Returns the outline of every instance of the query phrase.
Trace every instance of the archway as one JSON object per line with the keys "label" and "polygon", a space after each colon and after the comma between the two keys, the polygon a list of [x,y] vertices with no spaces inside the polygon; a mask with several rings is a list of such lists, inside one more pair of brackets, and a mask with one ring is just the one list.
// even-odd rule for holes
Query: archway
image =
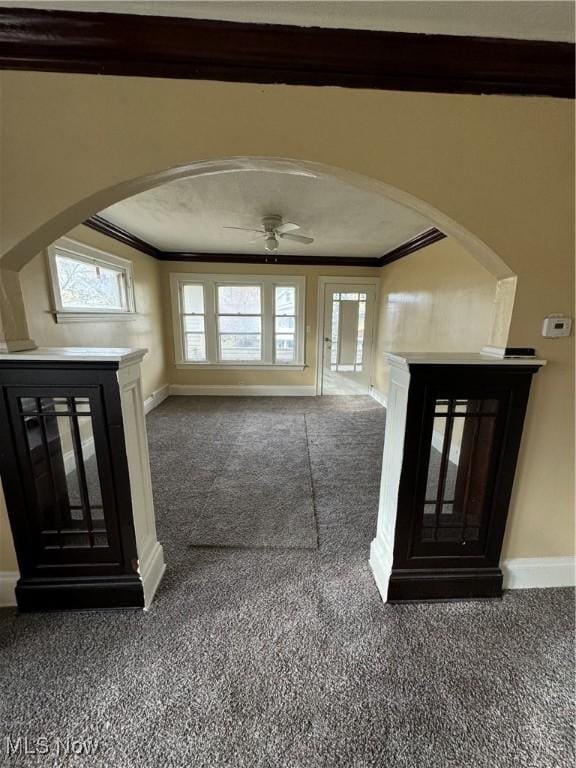
{"label": "archway", "polygon": [[13,330],[16,325],[25,330],[25,315],[22,304],[15,299],[18,289],[14,273],[22,269],[36,254],[89,217],[121,200],[165,183],[189,177],[254,171],[338,179],[354,187],[375,192],[407,207],[426,217],[443,232],[458,241],[498,282],[495,301],[496,307],[493,331],[487,343],[498,346],[506,345],[512,314],[516,284],[516,276],[504,261],[489,246],[453,219],[426,202],[405,191],[379,180],[337,167],[307,160],[254,156],[222,158],[195,162],[166,169],[103,189],[67,208],[35,231],[0,258],[0,271],[6,275],[5,281],[9,284],[10,301],[6,289],[3,298],[8,317],[3,319],[5,327],[12,327],[12,338],[26,338],[24,330]]}

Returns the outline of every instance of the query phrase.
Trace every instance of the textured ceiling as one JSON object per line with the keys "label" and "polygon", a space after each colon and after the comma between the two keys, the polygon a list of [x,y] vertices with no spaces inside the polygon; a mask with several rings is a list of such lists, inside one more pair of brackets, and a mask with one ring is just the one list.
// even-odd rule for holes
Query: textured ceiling
{"label": "textured ceiling", "polygon": [[0,1],[0,6],[50,8],[61,10],[118,12],[251,22],[395,31],[419,33],[519,38],[570,42],[575,40],[574,7],[573,2],[506,0],[434,2],[404,1],[364,2],[360,0],[349,2],[318,2],[313,0],[286,2],[246,2],[239,0],[232,2],[191,2],[187,0],[171,0],[139,2],[124,0],[113,2],[84,0],[29,2],[4,2]]}
{"label": "textured ceiling", "polygon": [[337,179],[258,170],[231,172],[187,178],[168,183],[126,199],[100,212],[104,218],[163,250],[172,251],[255,254],[265,253],[263,240],[251,243],[252,233],[225,229],[224,225],[259,229],[263,215],[276,214],[301,226],[301,232],[314,238],[314,244],[306,245],[281,240],[279,253],[287,255],[333,256],[351,257],[380,256],[433,226],[431,222],[408,208],[380,195],[353,187]]}

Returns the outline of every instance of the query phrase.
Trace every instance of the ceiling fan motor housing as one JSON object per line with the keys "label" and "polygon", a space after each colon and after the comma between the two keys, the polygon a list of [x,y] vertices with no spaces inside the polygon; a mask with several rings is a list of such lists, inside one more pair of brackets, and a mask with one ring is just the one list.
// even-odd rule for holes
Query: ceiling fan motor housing
{"label": "ceiling fan motor housing", "polygon": [[268,215],[263,217],[262,222],[263,227],[266,232],[272,232],[278,227],[282,224],[282,217],[279,215]]}

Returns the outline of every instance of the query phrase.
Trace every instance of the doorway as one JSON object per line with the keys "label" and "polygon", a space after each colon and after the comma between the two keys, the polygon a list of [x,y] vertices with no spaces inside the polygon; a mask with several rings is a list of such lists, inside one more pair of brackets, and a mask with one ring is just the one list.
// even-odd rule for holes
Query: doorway
{"label": "doorway", "polygon": [[342,278],[320,277],[319,282],[319,322],[317,395],[367,395],[370,391],[373,364],[375,312],[379,278],[365,278],[360,281],[355,278]]}

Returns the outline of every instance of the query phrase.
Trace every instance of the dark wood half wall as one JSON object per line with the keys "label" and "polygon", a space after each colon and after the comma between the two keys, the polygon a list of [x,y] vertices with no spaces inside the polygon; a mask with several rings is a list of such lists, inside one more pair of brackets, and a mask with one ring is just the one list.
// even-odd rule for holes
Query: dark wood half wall
{"label": "dark wood half wall", "polygon": [[379,257],[332,257],[273,254],[218,253],[177,252],[161,250],[100,216],[94,216],[82,222],[88,227],[155,258],[162,261],[199,262],[252,264],[276,264],[310,266],[314,265],[372,267],[380,267],[419,250],[446,237],[440,230],[433,228],[407,241],[391,251]]}
{"label": "dark wood half wall", "polygon": [[255,24],[139,15],[0,8],[0,68],[11,69],[248,82],[321,85],[444,93],[542,95],[566,98],[574,98],[574,45],[570,43],[525,40]]}

